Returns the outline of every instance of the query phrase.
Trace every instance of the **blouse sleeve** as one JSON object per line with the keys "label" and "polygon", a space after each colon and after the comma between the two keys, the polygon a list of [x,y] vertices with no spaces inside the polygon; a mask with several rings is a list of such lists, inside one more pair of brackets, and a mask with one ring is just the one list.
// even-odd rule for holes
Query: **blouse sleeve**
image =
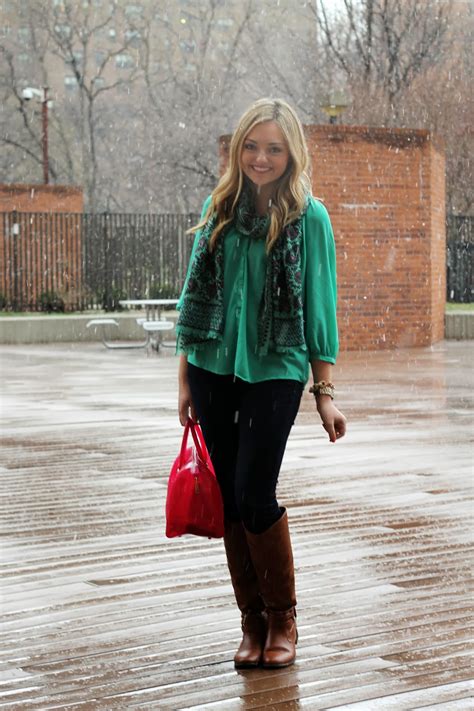
{"label": "blouse sleeve", "polygon": [[[192,264],[195,254],[200,235],[200,231],[195,233],[193,245],[188,265],[187,272],[184,284],[176,308],[178,311],[181,309],[182,303],[184,296],[185,291],[189,278]],[[200,221],[202,220],[209,206],[211,200],[211,196],[209,195],[204,202],[201,214]]]}
{"label": "blouse sleeve", "polygon": [[336,311],[337,301],[336,258],[334,237],[331,222],[327,211],[322,203],[312,199],[305,216],[304,223],[304,240],[306,256],[304,291],[304,302],[305,336],[310,359],[316,359],[335,363],[339,348],[338,332]]}

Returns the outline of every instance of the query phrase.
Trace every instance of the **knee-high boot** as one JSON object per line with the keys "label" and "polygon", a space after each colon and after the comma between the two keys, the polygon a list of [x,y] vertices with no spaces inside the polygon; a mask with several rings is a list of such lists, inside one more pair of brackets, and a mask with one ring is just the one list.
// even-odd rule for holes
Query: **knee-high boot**
{"label": "knee-high boot", "polygon": [[296,655],[295,646],[297,642],[296,613],[295,607],[296,603],[293,557],[286,510],[283,508],[283,514],[270,528],[260,534],[246,533],[252,560],[257,575],[259,589],[265,604],[267,615],[268,632],[262,658],[263,667],[276,668],[289,666],[294,662]]}
{"label": "knee-high boot", "polygon": [[266,617],[264,611],[264,604],[259,592],[257,576],[252,562],[244,528],[242,523],[226,522],[225,527],[224,542],[229,570],[236,600],[241,613],[243,638],[234,658],[235,668],[246,668],[258,666],[261,660],[266,637]]}

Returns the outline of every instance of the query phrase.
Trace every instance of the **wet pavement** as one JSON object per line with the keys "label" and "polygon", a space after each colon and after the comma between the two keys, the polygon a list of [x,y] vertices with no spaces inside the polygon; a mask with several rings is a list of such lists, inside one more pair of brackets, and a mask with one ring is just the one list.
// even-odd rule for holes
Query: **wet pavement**
{"label": "wet pavement", "polygon": [[279,487],[279,500],[288,507],[297,573],[299,640],[297,664],[289,669],[234,671],[232,659],[239,637],[239,616],[234,604],[221,542],[189,537],[169,540],[164,537],[164,506],[168,472],[182,436],[175,412],[177,359],[168,351],[148,357],[141,351],[107,351],[98,344],[2,346],[3,412],[1,478],[2,640],[0,666],[0,709],[223,709],[348,709],[355,711],[422,709],[472,709],[472,432],[473,379],[471,343],[449,341],[424,349],[341,354],[334,374],[338,404],[349,420],[346,438],[330,445],[314,411],[313,397],[306,393],[287,449]]}

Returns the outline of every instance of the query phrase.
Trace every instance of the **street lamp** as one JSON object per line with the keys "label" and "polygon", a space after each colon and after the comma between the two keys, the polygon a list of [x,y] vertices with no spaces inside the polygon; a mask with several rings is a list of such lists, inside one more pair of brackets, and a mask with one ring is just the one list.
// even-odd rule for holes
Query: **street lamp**
{"label": "street lamp", "polygon": [[28,101],[34,99],[34,98],[39,99],[42,105],[42,140],[43,162],[43,180],[44,184],[49,184],[49,171],[48,148],[48,107],[52,107],[52,102],[48,100],[47,94],[48,92],[48,87],[44,86],[43,89],[38,89],[30,87],[23,89],[22,95],[24,100]]}
{"label": "street lamp", "polygon": [[348,101],[346,95],[341,91],[335,91],[328,94],[320,105],[322,109],[329,117],[329,123],[335,124],[339,115],[348,107]]}

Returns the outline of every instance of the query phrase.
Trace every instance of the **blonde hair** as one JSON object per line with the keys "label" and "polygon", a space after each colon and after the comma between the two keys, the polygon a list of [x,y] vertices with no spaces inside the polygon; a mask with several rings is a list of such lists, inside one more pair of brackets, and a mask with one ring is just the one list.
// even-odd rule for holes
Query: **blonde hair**
{"label": "blonde hair", "polygon": [[204,226],[211,215],[216,214],[216,224],[209,241],[209,249],[213,251],[217,240],[227,225],[232,222],[244,182],[240,159],[244,142],[251,130],[259,124],[271,121],[279,126],[286,140],[290,156],[286,171],[280,179],[273,199],[266,245],[268,253],[285,226],[297,218],[304,208],[307,195],[312,191],[309,175],[309,157],[301,123],[292,107],[285,100],[264,98],[251,105],[241,117],[230,142],[229,160],[227,169],[212,193],[209,206],[201,221],[188,231],[194,233]]}

